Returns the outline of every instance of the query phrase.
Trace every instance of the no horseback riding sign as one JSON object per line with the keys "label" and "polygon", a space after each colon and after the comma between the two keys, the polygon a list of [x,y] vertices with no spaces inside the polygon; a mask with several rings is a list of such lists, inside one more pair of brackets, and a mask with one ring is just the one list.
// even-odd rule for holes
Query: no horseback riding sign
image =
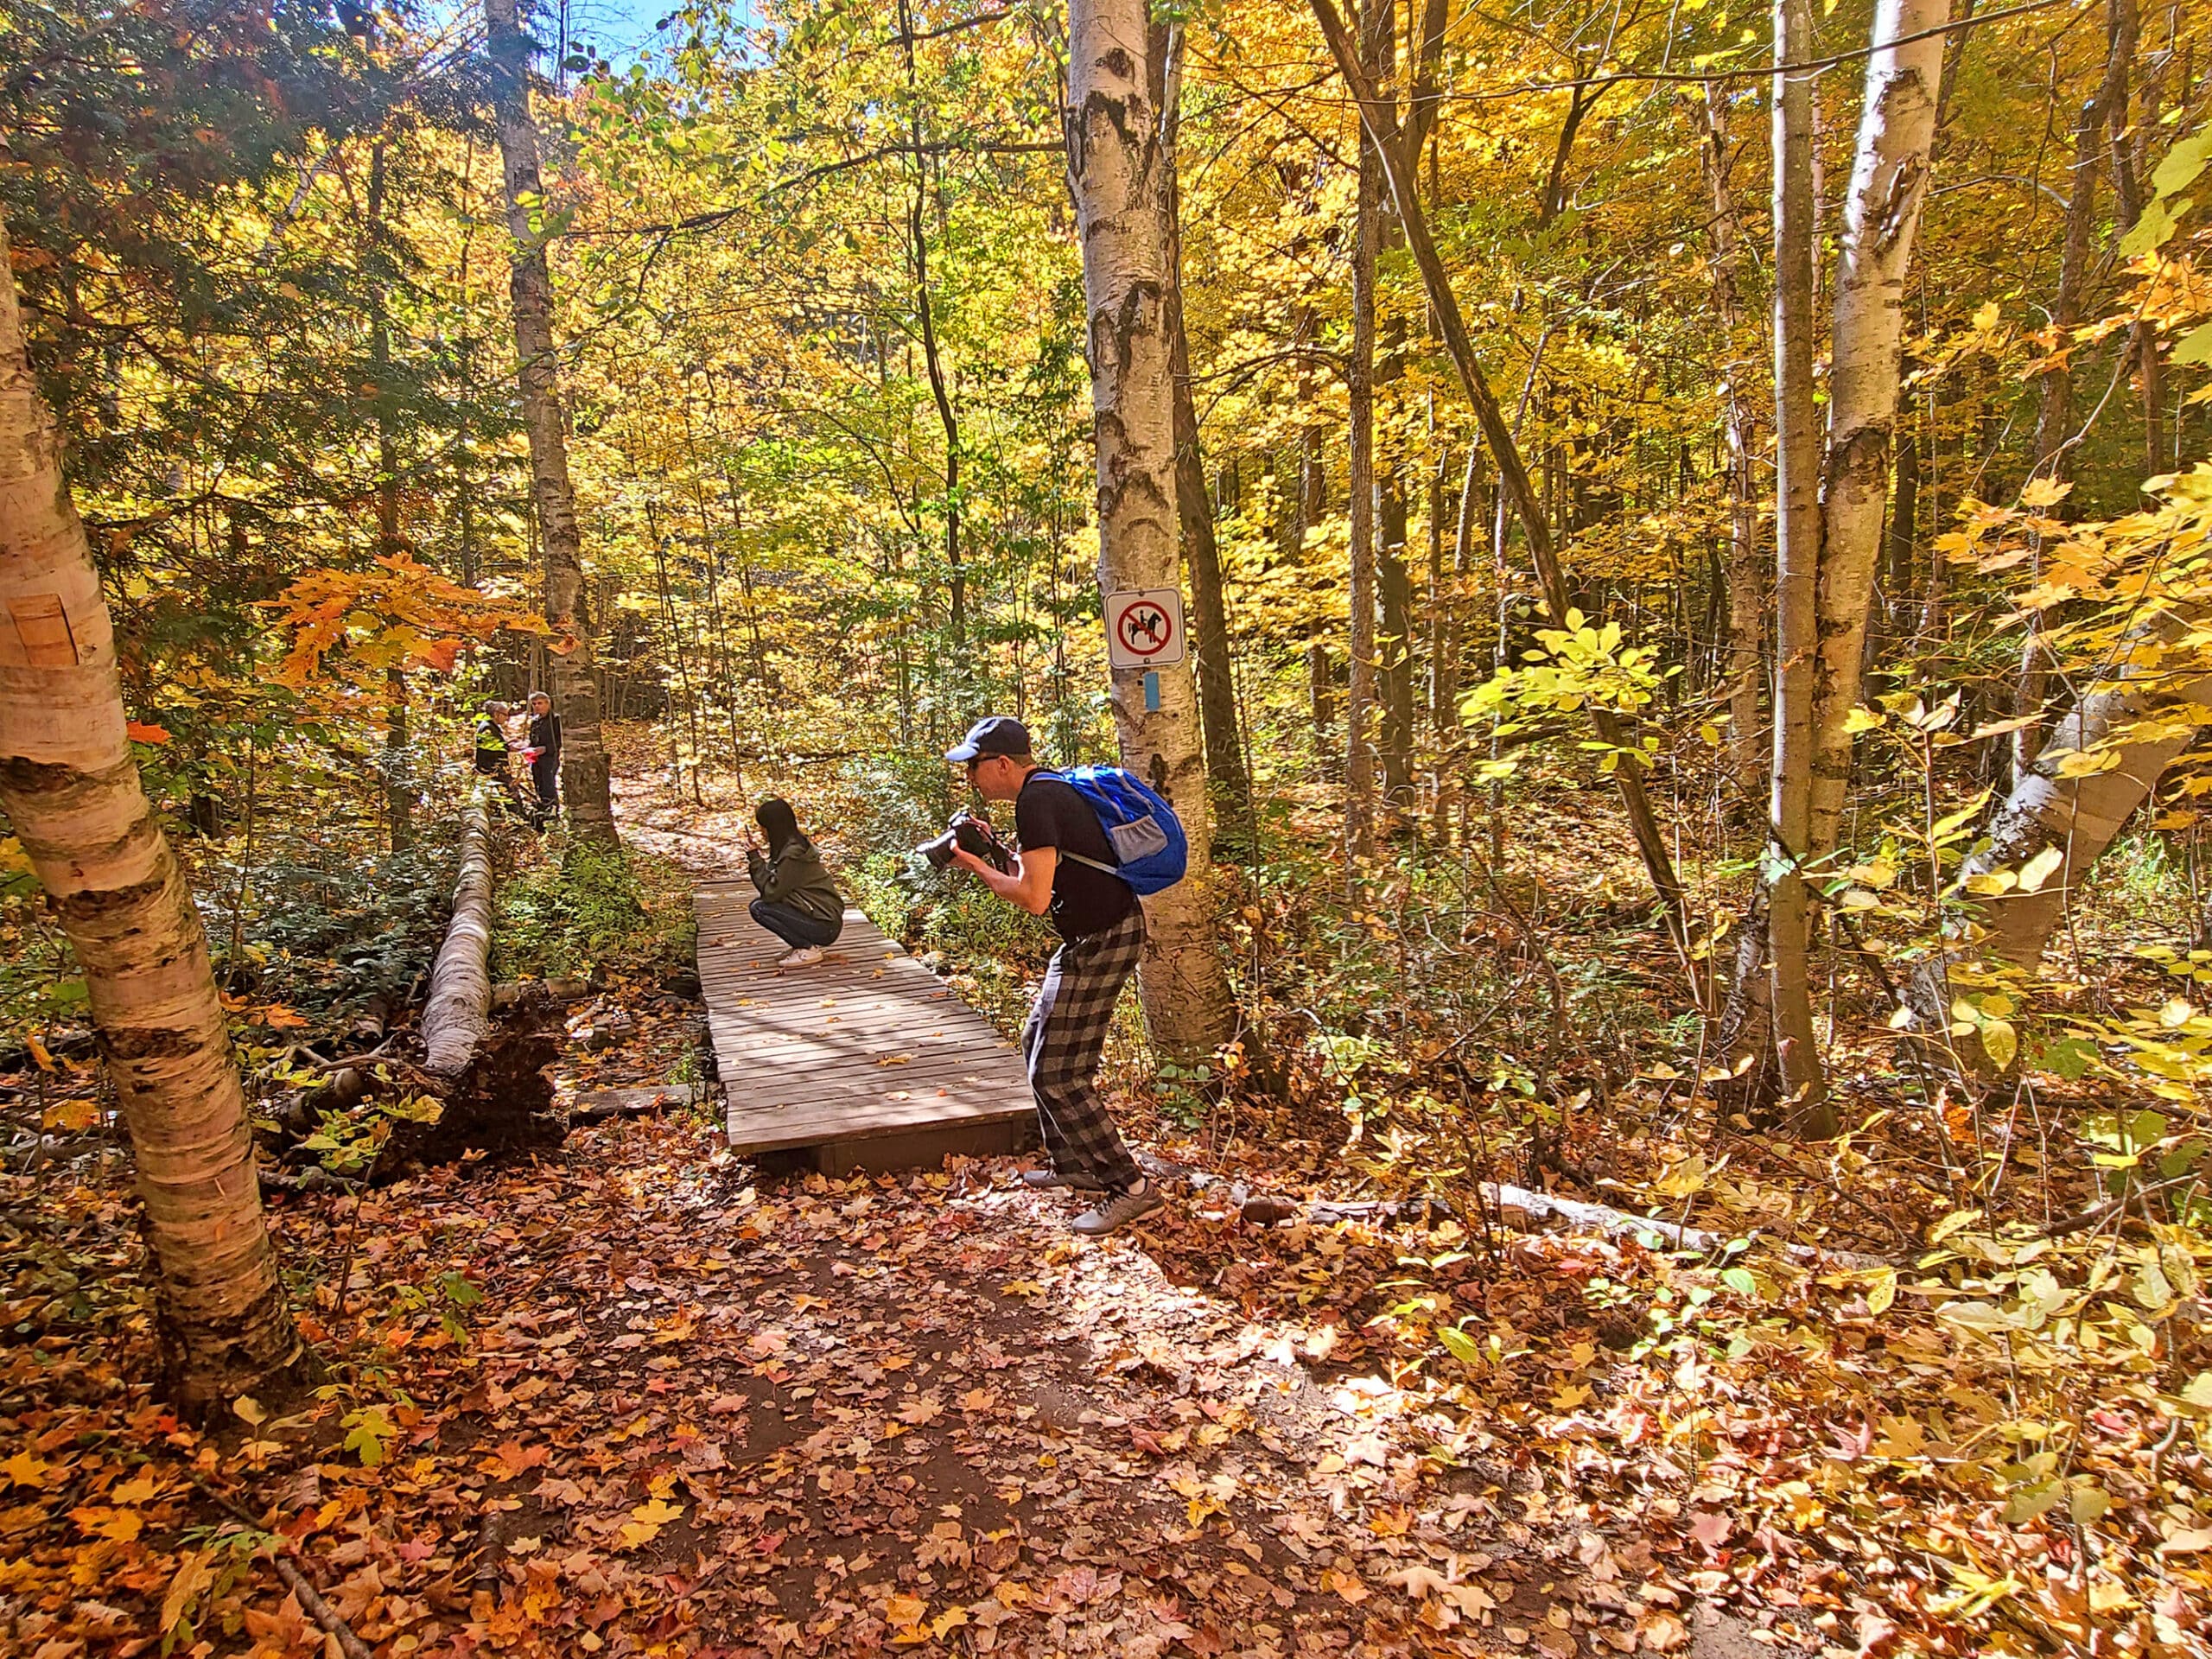
{"label": "no horseback riding sign", "polygon": [[1179,589],[1122,591],[1109,594],[1105,605],[1111,666],[1117,668],[1154,668],[1183,662],[1185,653],[1182,598]]}

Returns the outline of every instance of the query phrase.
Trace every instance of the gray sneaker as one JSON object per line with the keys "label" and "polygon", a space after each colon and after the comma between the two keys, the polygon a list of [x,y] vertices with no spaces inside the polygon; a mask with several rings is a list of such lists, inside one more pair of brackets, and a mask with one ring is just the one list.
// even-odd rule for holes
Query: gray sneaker
{"label": "gray sneaker", "polygon": [[1073,1232],[1084,1236],[1103,1236],[1165,1208],[1166,1200],[1157,1179],[1150,1179],[1142,1191],[1125,1191],[1108,1196],[1103,1202],[1075,1218],[1071,1224]]}
{"label": "gray sneaker", "polygon": [[1106,1190],[1102,1184],[1085,1177],[1065,1177],[1054,1169],[1044,1168],[1020,1171],[1019,1177],[1020,1182],[1029,1188],[1041,1190],[1070,1190],[1088,1192],[1102,1192]]}

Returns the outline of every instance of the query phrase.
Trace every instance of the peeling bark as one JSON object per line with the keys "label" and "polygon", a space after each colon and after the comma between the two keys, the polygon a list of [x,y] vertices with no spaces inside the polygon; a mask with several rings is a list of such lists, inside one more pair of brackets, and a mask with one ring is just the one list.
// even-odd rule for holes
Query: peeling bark
{"label": "peeling bark", "polygon": [[1809,851],[1822,857],[1836,847],[1851,772],[1853,741],[1847,721],[1860,701],[1867,632],[1880,556],[1892,435],[1901,386],[1904,287],[1929,178],[1943,53],[1943,36],[1931,33],[1949,21],[1951,0],[1881,0],[1876,9],[1853,171],[1847,200],[1834,306],[1827,456],[1823,477]]}
{"label": "peeling bark", "polygon": [[2114,768],[2074,779],[2056,776],[2056,766],[2067,753],[2099,747],[2116,731],[2166,709],[2212,703],[2212,675],[2176,673],[2157,661],[2162,646],[2182,639],[2194,625],[2169,613],[2150,625],[2133,644],[2132,661],[2082,698],[2051,733],[2049,742],[1989,820],[1989,847],[1967,861],[1962,877],[2001,868],[2016,870],[2048,848],[2062,849],[2064,861],[2035,893],[2012,892],[1981,901],[1987,951],[2031,969],[2040,962],[2082,876],[2154,788],[2159,778],[2198,734],[2190,724],[2157,740],[2123,744]]}
{"label": "peeling bark", "polygon": [[469,808],[465,819],[450,925],[433,964],[430,989],[421,1024],[428,1071],[448,1078],[462,1074],[489,1031],[492,988],[488,968],[493,914],[493,836],[487,806],[480,796]]}
{"label": "peeling bark", "polygon": [[[1179,581],[1173,377],[1166,293],[1168,251],[1162,210],[1168,161],[1147,83],[1147,19],[1143,0],[1077,0],[1070,6],[1068,146],[1071,184],[1082,241],[1095,421],[1102,592],[1173,587]],[[1179,1062],[1207,1058],[1233,1034],[1236,1011],[1224,962],[1216,946],[1205,773],[1194,677],[1189,663],[1157,670],[1160,708],[1147,709],[1143,670],[1112,670],[1112,699],[1123,764],[1166,795],[1184,823],[1191,846],[1186,879],[1145,902],[1148,936],[1139,972],[1140,994],[1153,1043]]]}
{"label": "peeling bark", "polygon": [[[17,621],[0,627],[0,799],[85,972],[93,1024],[131,1140],[146,1236],[156,1268],[156,1321],[166,1391],[181,1410],[195,1417],[244,1392],[268,1389],[303,1357],[264,1222],[249,1119],[200,922],[184,876],[146,801],[128,744],[112,625],[88,545],[62,472],[60,434],[27,360],[3,226],[0,225],[0,615]],[[60,629],[23,627],[21,619],[35,614],[60,621]]]}

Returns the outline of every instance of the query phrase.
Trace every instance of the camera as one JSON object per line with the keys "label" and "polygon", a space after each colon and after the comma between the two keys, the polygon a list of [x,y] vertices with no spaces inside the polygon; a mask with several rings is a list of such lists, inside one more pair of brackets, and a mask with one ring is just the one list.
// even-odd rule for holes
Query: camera
{"label": "camera", "polygon": [[946,832],[915,850],[933,869],[943,870],[952,863],[955,846],[981,858],[1002,873],[1011,871],[1011,863],[1003,848],[986,822],[963,810],[952,815]]}

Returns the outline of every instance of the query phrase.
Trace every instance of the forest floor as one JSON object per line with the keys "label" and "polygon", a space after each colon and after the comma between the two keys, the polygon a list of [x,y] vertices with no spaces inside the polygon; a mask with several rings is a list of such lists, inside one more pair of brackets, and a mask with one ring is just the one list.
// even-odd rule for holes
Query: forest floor
{"label": "forest floor", "polygon": [[[2063,1527],[1963,1501],[1929,1472],[1945,1427],[2024,1408],[1944,1357],[1925,1318],[1869,1307],[1866,1275],[1673,1262],[1641,1243],[1566,1233],[1471,1236],[1457,1221],[1246,1224],[1225,1195],[1232,1181],[1298,1200],[1346,1196],[1359,1180],[1306,1118],[1243,1102],[1234,1139],[1184,1129],[1141,1090],[1115,1096],[1138,1142],[1222,1179],[1122,1236],[1083,1243],[1065,1230],[1071,1205],[1020,1187],[1007,1160],[887,1177],[772,1176],[729,1154],[714,1111],[682,1108],[576,1128],[554,1154],[448,1166],[378,1189],[272,1196],[286,1274],[330,1380],[301,1400],[233,1402],[233,1422],[201,1433],[152,1402],[148,1298],[124,1151],[104,1129],[61,1139],[0,1178],[0,1647],[34,1656],[308,1653],[326,1634],[269,1560],[281,1551],[378,1659],[426,1653],[823,1655],[899,1648],[1009,1654],[1857,1654],[1982,1646],[1963,1623],[2009,1598],[2042,1600],[2042,1629],[2097,1606]],[[626,836],[706,875],[734,868],[744,838],[735,797],[698,809],[629,756],[620,800]],[[662,1084],[689,1070],[696,1004],[646,984],[625,990],[639,1033],[620,1048],[563,1055],[563,1087]],[[2077,1451],[2124,1503],[2192,1455],[2125,1400],[2106,1399],[2106,1443]],[[2147,1510],[2140,1543],[2113,1542],[2101,1560],[2155,1562],[2099,1611],[2178,1631],[2189,1616]],[[1681,1206],[1777,1224],[1772,1186],[1675,1162]],[[1876,1217],[1890,1188],[1871,1170],[1853,1201]],[[1634,1345],[1675,1310],[1681,1340]]]}

